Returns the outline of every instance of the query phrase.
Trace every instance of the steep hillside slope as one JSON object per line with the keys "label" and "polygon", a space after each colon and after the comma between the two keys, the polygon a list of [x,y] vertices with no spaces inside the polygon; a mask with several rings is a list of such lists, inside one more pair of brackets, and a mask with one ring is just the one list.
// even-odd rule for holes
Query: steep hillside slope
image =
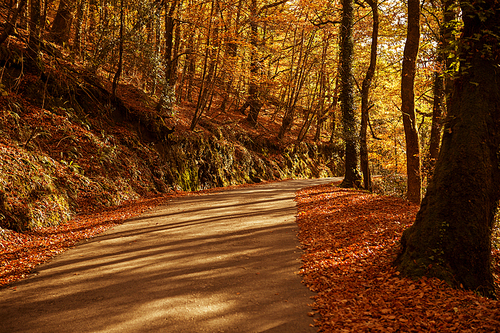
{"label": "steep hillside slope", "polygon": [[330,143],[294,142],[293,135],[279,142],[276,137],[279,125],[270,114],[263,114],[256,128],[247,124],[243,115],[231,110],[220,112],[216,105],[203,117],[194,131],[188,129],[195,108],[188,103],[177,105],[167,113],[154,110],[157,100],[133,85],[119,85],[116,98],[111,95],[111,83],[99,73],[90,73],[80,66],[49,53],[44,53],[43,62],[35,66],[25,61],[23,45],[1,45],[0,58],[1,71],[0,93],[0,227],[18,230],[32,229],[37,226],[56,225],[67,220],[76,213],[119,204],[142,197],[178,190],[187,191],[269,180],[302,177],[318,177],[338,175],[342,167],[339,148]]}

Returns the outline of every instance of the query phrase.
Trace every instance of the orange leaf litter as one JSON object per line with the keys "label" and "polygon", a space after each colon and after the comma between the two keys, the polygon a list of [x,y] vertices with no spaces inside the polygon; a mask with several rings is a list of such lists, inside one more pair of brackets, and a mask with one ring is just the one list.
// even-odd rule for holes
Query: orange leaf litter
{"label": "orange leaf litter", "polygon": [[[469,291],[452,289],[438,279],[422,278],[416,281],[401,277],[392,265],[397,253],[402,231],[414,222],[418,207],[398,198],[374,195],[365,192],[326,185],[304,189],[297,193],[299,237],[304,250],[302,273],[304,284],[317,293],[312,304],[313,310],[309,315],[314,316],[319,332],[500,332],[500,302],[481,297]],[[494,251],[496,279],[497,287],[500,259],[500,251]]]}

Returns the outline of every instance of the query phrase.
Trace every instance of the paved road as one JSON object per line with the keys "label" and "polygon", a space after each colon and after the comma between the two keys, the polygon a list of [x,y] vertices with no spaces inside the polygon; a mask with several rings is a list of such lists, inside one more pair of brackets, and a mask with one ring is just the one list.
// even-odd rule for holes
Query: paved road
{"label": "paved road", "polygon": [[310,325],[313,320],[307,314],[312,293],[300,282],[301,278],[295,273],[299,270],[301,251],[296,236],[294,192],[303,187],[333,182],[336,178],[312,180],[295,180],[268,184],[199,196],[190,196],[176,199],[138,218],[132,219],[94,239],[70,250],[39,267],[35,276],[15,284],[16,292],[9,288],[0,291],[0,333],[24,332],[173,332],[177,333],[210,332],[317,332]]}

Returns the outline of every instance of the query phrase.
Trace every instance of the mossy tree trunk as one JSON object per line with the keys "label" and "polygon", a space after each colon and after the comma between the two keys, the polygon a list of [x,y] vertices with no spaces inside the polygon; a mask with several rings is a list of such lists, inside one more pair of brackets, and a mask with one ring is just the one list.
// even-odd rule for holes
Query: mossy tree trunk
{"label": "mossy tree trunk", "polygon": [[358,146],[359,142],[357,133],[354,101],[354,97],[352,73],[352,67],[354,51],[353,30],[353,15],[354,9],[353,0],[342,0],[341,46],[341,91],[340,95],[343,129],[343,133],[345,144],[345,172],[344,179],[340,186],[345,187],[358,187],[361,181],[361,177],[358,170]]}
{"label": "mossy tree trunk", "polygon": [[460,44],[460,72],[455,82],[448,117],[445,123],[442,145],[433,177],[414,224],[404,232],[401,240],[402,251],[397,260],[399,270],[406,276],[433,276],[443,279],[452,285],[478,291],[483,295],[494,297],[494,291],[491,267],[491,234],[494,215],[500,195],[499,147],[500,143],[500,33],[500,4],[494,0],[481,0],[473,3],[460,1],[463,14],[464,28]]}

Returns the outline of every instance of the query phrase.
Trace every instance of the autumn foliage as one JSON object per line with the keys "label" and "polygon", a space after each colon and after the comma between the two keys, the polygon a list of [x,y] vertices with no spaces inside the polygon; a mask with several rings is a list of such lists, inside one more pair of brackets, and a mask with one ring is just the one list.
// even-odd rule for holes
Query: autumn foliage
{"label": "autumn foliage", "polygon": [[[393,265],[402,231],[414,221],[418,206],[397,198],[370,194],[362,191],[338,188],[330,185],[304,189],[297,194],[299,235],[304,250],[302,270],[303,282],[312,290],[318,293],[314,300],[312,313],[320,332],[498,332],[500,328],[500,302],[481,297],[470,291],[453,289],[440,280],[425,278],[414,280],[400,277]],[[494,250],[497,288],[500,281],[500,251]]]}

